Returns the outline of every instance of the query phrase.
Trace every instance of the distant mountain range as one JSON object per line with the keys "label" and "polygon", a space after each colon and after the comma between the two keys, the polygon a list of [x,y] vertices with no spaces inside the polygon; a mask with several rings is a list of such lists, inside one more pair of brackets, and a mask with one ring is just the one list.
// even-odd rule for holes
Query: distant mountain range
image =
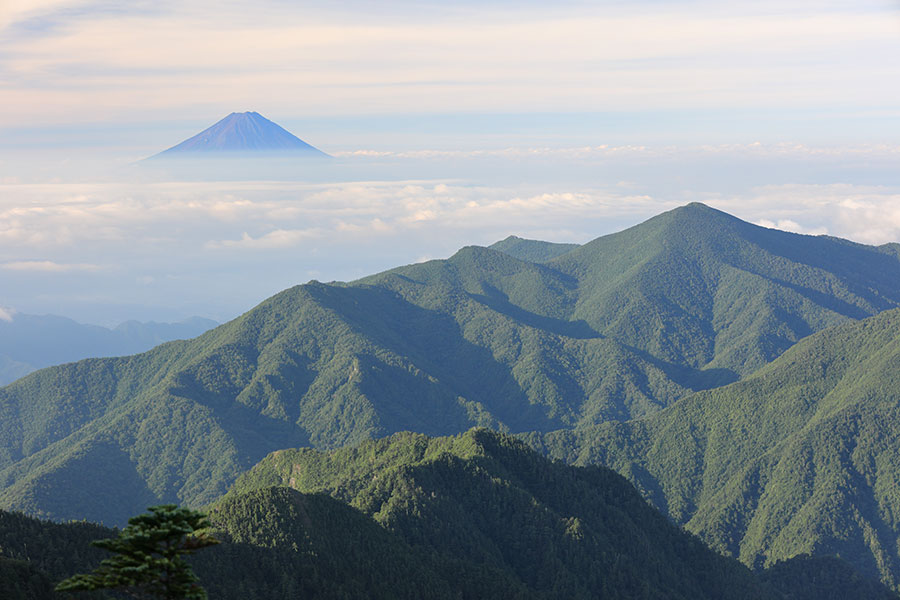
{"label": "distant mountain range", "polygon": [[409,429],[427,435],[456,434],[478,425],[520,434],[541,451],[573,463],[608,465],[628,477],[655,506],[717,548],[756,568],[802,554],[837,553],[860,570],[900,589],[900,504],[896,472],[900,461],[896,340],[900,340],[900,245],[868,246],[826,236],[806,236],[758,227],[700,204],[690,204],[578,247],[509,238],[491,248],[465,247],[450,258],[401,267],[350,283],[310,283],[285,290],[238,318],[192,340],[171,342],[137,356],[88,360],[38,371],[0,390],[0,507],[61,519],[93,519],[115,524],[161,500],[204,505],[218,500],[243,472],[275,450],[305,446],[331,450]]}
{"label": "distant mountain range", "polygon": [[0,319],[0,385],[5,385],[37,369],[92,357],[104,357],[126,355],[146,351],[166,341],[193,338],[219,324],[215,321],[196,317],[175,323],[165,323],[128,321],[112,329],[93,325],[85,325],[61,316],[14,313],[7,319]]}
{"label": "distant mountain range", "polygon": [[303,141],[275,123],[255,112],[232,113],[198,134],[152,157],[174,159],[179,157],[202,156],[207,158],[218,155],[246,154],[250,155],[267,154],[287,155],[324,158],[328,155]]}

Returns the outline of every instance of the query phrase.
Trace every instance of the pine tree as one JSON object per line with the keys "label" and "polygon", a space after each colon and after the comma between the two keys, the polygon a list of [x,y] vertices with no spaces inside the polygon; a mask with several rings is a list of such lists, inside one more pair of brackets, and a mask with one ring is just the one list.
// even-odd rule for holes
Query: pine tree
{"label": "pine tree", "polygon": [[115,556],[102,561],[100,567],[88,574],[78,574],[61,582],[56,587],[57,591],[112,589],[120,590],[135,596],[171,600],[178,599],[205,600],[208,596],[183,556],[215,544],[219,541],[201,530],[208,528],[210,524],[203,513],[169,504],[149,508],[148,512],[129,519],[129,523],[116,538],[93,541],[92,545],[114,552]]}

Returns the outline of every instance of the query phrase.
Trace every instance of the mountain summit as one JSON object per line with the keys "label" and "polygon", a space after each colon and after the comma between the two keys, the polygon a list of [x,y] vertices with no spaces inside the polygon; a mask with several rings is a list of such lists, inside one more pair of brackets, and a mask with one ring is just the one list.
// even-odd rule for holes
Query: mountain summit
{"label": "mountain summit", "polygon": [[172,157],[179,154],[248,153],[289,153],[312,157],[326,157],[327,155],[256,112],[232,113],[198,134],[156,155],[156,157]]}

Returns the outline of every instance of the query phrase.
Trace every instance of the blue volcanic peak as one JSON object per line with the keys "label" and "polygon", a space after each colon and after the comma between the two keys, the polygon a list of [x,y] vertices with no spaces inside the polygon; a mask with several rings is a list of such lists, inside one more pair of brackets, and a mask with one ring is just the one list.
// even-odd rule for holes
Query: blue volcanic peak
{"label": "blue volcanic peak", "polygon": [[255,153],[259,152],[272,153],[301,153],[308,156],[329,156],[295,136],[280,126],[255,112],[243,113],[232,113],[202,132],[161,153],[156,156],[168,156],[184,153],[209,153],[232,152]]}

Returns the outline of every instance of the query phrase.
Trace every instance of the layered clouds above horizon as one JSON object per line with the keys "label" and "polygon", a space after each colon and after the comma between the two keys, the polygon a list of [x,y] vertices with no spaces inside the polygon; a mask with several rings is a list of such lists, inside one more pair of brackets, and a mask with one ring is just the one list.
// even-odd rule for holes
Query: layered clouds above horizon
{"label": "layered clouds above horizon", "polygon": [[62,0],[14,1],[1,17],[0,66],[5,84],[2,127],[196,120],[201,123],[234,110],[258,110],[284,123],[309,116],[434,114],[677,111],[760,115],[769,112],[777,120],[791,110],[796,118],[830,122],[831,135],[856,135],[845,122],[881,115],[897,120],[898,69],[895,57],[900,35],[900,15],[894,2],[737,2],[724,5],[706,0],[671,2],[564,2],[555,4],[495,2],[333,2],[238,2],[126,2]]}
{"label": "layered clouds above horizon", "polygon": [[[580,243],[690,201],[701,201],[756,223],[802,233],[836,235],[875,245],[900,239],[900,108],[900,9],[893,2],[567,2],[562,4],[494,2],[341,2],[190,3],[29,0],[0,7],[0,290],[0,305],[24,312],[50,312],[108,324],[129,318],[180,318],[194,314],[225,320],[284,287],[311,279],[350,279],[407,262],[445,256],[467,244],[487,244],[511,234]],[[256,110],[337,158],[327,168],[292,167],[281,173],[197,181],[145,175],[129,165],[198,132],[231,111]]]}

